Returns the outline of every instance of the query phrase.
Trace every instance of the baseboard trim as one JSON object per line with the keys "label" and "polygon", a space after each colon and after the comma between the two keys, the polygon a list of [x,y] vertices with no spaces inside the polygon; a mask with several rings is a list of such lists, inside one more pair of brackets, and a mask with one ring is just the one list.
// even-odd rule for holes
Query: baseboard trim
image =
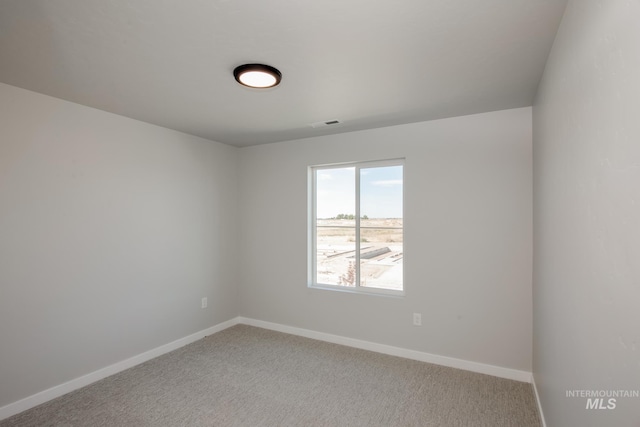
{"label": "baseboard trim", "polygon": [[0,421],[100,380],[192,343],[207,336],[221,331],[237,324],[243,324],[337,344],[439,365],[460,369],[533,384],[543,426],[546,427],[535,383],[530,372],[496,366],[412,350],[310,330],[244,317],[236,317],[185,337],[108,366],[14,402],[0,408]]}
{"label": "baseboard trim", "polygon": [[135,366],[152,359],[187,345],[214,333],[221,331],[238,323],[238,318],[234,318],[177,340],[116,363],[48,389],[2,407],[0,407],[0,421],[58,397]]}
{"label": "baseboard trim", "polygon": [[454,358],[381,344],[325,333],[254,319],[242,317],[237,317],[238,323],[249,325],[323,341],[405,358],[439,365],[485,374],[507,379],[530,383],[533,381],[531,372],[523,371]]}
{"label": "baseboard trim", "polygon": [[532,375],[532,384],[534,391],[535,396],[538,410],[541,420],[542,427],[546,427],[547,426],[542,407],[537,387],[535,380],[535,376]]}

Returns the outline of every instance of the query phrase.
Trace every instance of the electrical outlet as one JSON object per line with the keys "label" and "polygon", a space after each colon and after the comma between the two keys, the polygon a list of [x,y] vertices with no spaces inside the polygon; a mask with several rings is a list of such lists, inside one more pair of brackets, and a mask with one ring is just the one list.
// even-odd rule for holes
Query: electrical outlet
{"label": "electrical outlet", "polygon": [[207,308],[208,304],[207,297],[203,297],[201,301],[201,308],[203,309]]}
{"label": "electrical outlet", "polygon": [[422,326],[421,315],[420,313],[413,313],[413,325],[416,326]]}

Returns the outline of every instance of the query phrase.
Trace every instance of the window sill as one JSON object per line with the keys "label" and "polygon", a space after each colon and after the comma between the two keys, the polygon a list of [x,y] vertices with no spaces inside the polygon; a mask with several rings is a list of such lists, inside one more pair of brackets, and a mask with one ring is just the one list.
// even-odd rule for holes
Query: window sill
{"label": "window sill", "polygon": [[351,287],[323,284],[309,284],[307,288],[325,291],[331,291],[355,294],[379,296],[401,298],[405,296],[405,290],[394,290],[377,288],[357,287]]}

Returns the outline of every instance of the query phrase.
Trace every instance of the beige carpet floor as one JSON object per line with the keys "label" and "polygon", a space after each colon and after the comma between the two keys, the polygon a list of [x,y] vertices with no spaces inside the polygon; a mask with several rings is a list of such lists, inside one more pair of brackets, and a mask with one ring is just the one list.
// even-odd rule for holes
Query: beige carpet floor
{"label": "beige carpet floor", "polygon": [[422,426],[540,427],[540,422],[531,385],[524,383],[361,350],[243,325],[238,325],[105,379],[0,422],[0,427],[21,426]]}

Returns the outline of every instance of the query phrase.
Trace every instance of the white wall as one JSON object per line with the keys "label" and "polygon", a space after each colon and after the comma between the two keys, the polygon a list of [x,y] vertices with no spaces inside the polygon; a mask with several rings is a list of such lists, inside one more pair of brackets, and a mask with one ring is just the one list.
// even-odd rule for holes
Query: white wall
{"label": "white wall", "polygon": [[[0,85],[0,407],[240,315],[301,328],[524,371],[531,371],[531,108],[526,108],[238,149],[9,86]],[[405,278],[407,295],[403,298],[362,295],[307,289],[306,266],[307,167],[312,164],[405,157]],[[412,327],[412,312],[422,312],[423,327]],[[200,310],[200,298],[209,298],[209,309]]]}
{"label": "white wall", "polygon": [[587,398],[566,398],[566,390],[640,390],[640,5],[638,1],[609,0],[605,1],[580,0],[569,2],[545,71],[533,109],[534,161],[534,375],[548,426],[637,426],[640,422],[640,399],[618,399],[614,410],[586,410]]}
{"label": "white wall", "polygon": [[[236,259],[237,149],[216,143],[9,86],[0,85],[0,407],[30,395],[237,316]],[[203,311],[199,306],[203,296],[208,297],[209,308]]]}
{"label": "white wall", "polygon": [[[240,313],[246,317],[430,353],[526,371],[531,369],[531,108],[518,109],[244,148],[240,151]],[[405,157],[405,297],[397,298],[355,294],[307,288],[307,166],[316,164]],[[412,312],[422,312],[423,327],[412,327]]]}

